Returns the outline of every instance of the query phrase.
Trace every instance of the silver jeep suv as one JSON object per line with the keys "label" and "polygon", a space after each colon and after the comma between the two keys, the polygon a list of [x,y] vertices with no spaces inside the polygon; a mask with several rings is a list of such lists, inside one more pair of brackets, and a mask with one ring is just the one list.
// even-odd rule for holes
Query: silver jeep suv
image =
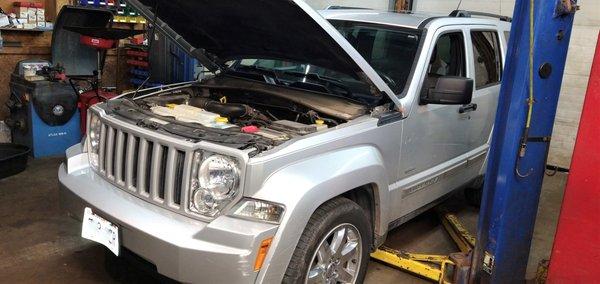
{"label": "silver jeep suv", "polygon": [[480,178],[484,171],[499,91],[509,24],[498,19],[469,17],[469,13],[457,13],[463,17],[391,13],[357,9],[330,9],[317,13],[301,0],[240,1],[130,0],[133,5],[163,33],[197,58],[206,69],[198,81],[133,92],[90,109],[87,138],[67,151],[67,162],[59,168],[62,205],[82,220],[82,236],[105,245],[117,256],[129,251],[154,265],[159,273],[182,282],[224,283],[308,283],[354,283],[363,281],[371,252],[385,241],[387,232],[432,206],[457,189]]}

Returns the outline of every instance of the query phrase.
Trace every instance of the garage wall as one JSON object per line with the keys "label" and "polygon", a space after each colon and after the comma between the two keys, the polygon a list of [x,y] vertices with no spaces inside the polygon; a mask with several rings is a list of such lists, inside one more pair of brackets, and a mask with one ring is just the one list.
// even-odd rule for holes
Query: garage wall
{"label": "garage wall", "polygon": [[[574,28],[559,103],[550,154],[548,163],[566,168],[570,167],[571,158],[577,132],[591,66],[596,44],[597,36],[600,29],[600,0],[579,0],[581,9],[576,15]],[[514,0],[463,0],[461,9],[488,12],[512,16],[514,5]],[[414,10],[419,11],[447,13],[457,8],[459,0],[414,0]]]}
{"label": "garage wall", "polygon": [[333,5],[370,8],[381,10],[388,10],[390,7],[390,0],[371,0],[367,1],[361,0],[306,0],[306,2],[316,9],[323,9],[329,6]]}

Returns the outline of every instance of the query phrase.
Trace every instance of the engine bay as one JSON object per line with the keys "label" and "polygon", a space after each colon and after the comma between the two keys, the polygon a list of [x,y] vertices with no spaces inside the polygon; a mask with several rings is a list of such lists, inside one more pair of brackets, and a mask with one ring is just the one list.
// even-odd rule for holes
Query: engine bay
{"label": "engine bay", "polygon": [[294,138],[320,132],[347,122],[367,113],[367,107],[343,98],[322,95],[299,90],[266,88],[258,83],[245,86],[243,80],[234,85],[217,82],[180,87],[150,94],[143,94],[133,98],[116,100],[107,105],[110,111],[135,121],[137,125],[162,131],[196,141],[208,141],[241,149],[255,149],[259,152],[270,149]]}

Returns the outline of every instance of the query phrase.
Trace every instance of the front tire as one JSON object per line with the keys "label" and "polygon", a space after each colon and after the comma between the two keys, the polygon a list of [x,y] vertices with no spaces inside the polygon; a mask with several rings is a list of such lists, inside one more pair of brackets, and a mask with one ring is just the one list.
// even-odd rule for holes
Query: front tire
{"label": "front tire", "polygon": [[369,259],[370,247],[372,236],[372,231],[370,223],[363,209],[351,200],[344,198],[337,198],[323,204],[314,212],[302,234],[283,279],[283,283],[362,283],[365,276]]}

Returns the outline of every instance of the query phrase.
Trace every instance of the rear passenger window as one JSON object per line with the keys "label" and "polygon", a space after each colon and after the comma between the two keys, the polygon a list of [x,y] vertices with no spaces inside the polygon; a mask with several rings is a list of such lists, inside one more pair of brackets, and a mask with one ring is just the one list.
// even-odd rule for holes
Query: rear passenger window
{"label": "rear passenger window", "polygon": [[499,38],[497,32],[487,31],[472,31],[471,34],[472,39],[475,64],[475,76],[476,88],[479,89],[499,83],[501,79],[502,67],[502,62],[500,50]]}

